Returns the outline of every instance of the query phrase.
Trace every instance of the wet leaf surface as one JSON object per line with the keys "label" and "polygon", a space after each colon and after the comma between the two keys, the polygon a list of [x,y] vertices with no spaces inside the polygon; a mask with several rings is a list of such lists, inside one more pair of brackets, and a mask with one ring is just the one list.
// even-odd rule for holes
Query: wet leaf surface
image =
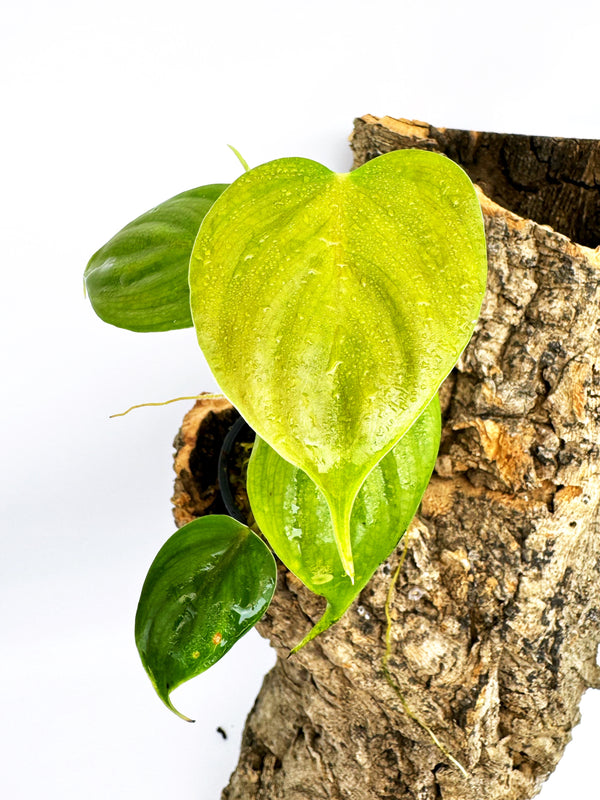
{"label": "wet leaf surface", "polygon": [[220,184],[200,187],[177,195],[142,215],[126,226],[92,256],[84,273],[86,289],[95,312],[105,321],[116,326],[136,331],[161,331],[189,327],[193,324],[190,309],[188,278],[189,259],[196,236],[205,215],[227,185]]}
{"label": "wet leaf surface", "polygon": [[221,658],[262,616],[270,603],[276,584],[276,565],[269,548],[250,529],[228,516],[209,515],[190,522],[174,534],[160,550],[150,568],[143,587],[136,616],[135,633],[136,643],[144,666],[159,696],[168,707],[183,718],[188,719],[173,707],[169,694],[179,685],[204,671]]}
{"label": "wet leaf surface", "polygon": [[257,438],[249,464],[247,489],[252,509],[258,525],[280,559],[312,591],[327,598],[327,607],[323,616],[299,647],[338,620],[367,583],[379,564],[384,561],[395,547],[415,514],[433,469],[439,446],[441,427],[439,402],[436,396],[414,425],[369,474],[358,494],[352,514],[350,528],[355,570],[354,584],[345,573],[338,553],[326,499],[311,479],[303,471],[287,462],[262,440]]}
{"label": "wet leaf surface", "polygon": [[437,154],[409,149],[380,156],[350,174],[337,174],[317,163],[300,157],[277,160],[248,171],[226,190],[204,219],[190,262],[191,303],[199,343],[221,388],[256,432],[282,456],[308,474],[324,494],[333,519],[333,533],[345,573],[354,576],[350,518],[355,497],[366,476],[423,412],[469,340],[479,312],[486,281],[486,250],[481,211],[473,186],[459,166]]}

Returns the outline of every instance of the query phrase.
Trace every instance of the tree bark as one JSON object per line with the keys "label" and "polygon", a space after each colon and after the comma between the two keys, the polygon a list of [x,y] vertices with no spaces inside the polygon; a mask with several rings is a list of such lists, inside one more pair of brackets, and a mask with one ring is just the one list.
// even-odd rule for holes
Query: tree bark
{"label": "tree bark", "polygon": [[356,120],[352,142],[356,166],[381,153],[394,149],[413,147],[440,152],[462,165],[472,179],[490,199],[522,217],[533,219],[542,224],[548,224],[574,241],[589,247],[597,247],[600,242],[600,142],[596,140],[572,139],[469,131],[434,127],[426,123],[367,115]]}
{"label": "tree bark", "polygon": [[[442,444],[434,475],[408,534],[408,552],[391,605],[393,646],[389,667],[409,706],[468,771],[467,779],[404,711],[400,698],[386,680],[382,666],[385,644],[385,599],[402,547],[378,571],[344,619],[291,658],[287,654],[320,616],[323,603],[280,565],[278,591],[259,629],[277,650],[278,662],[266,679],[245,728],[240,759],[222,800],[524,800],[533,796],[555,767],[579,718],[578,707],[583,690],[600,684],[596,655],[600,634],[600,254],[547,227],[547,222],[593,245],[600,240],[599,192],[588,194],[598,177],[598,144],[436,129],[422,123],[367,117],[357,120],[352,144],[358,165],[386,150],[422,146],[457,158],[490,195],[539,220],[521,218],[480,192],[488,242],[489,280],[481,317],[471,342],[441,391],[444,420]],[[204,400],[186,417],[177,458],[178,484],[175,501],[179,524],[212,508],[201,503],[215,489],[216,477],[207,466],[198,485],[198,464],[227,412],[227,403]],[[576,197],[571,206],[556,198]]]}

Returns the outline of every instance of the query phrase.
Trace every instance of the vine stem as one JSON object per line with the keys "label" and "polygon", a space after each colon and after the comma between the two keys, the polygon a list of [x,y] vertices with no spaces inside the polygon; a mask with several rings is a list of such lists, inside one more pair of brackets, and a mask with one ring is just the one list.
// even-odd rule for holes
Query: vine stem
{"label": "vine stem", "polygon": [[248,172],[250,169],[247,162],[236,148],[232,145],[228,145],[228,146],[236,156],[240,162],[245,172]]}
{"label": "vine stem", "polygon": [[150,402],[133,405],[125,411],[113,414],[109,416],[110,419],[123,416],[136,409],[147,407],[164,406],[175,402],[187,400],[210,399],[225,399],[224,395],[218,394],[203,393],[198,395],[190,396],[184,396],[170,399],[166,401],[158,402]]}
{"label": "vine stem", "polygon": [[471,777],[465,768],[448,750],[440,741],[428,725],[421,720],[412,710],[408,704],[398,684],[394,679],[389,669],[388,663],[392,650],[392,644],[391,635],[392,631],[391,604],[400,572],[404,564],[408,550],[408,534],[406,532],[403,551],[390,583],[385,604],[385,613],[387,624],[385,642],[385,651],[382,661],[383,671],[387,682],[397,695],[407,716],[422,728],[428,735],[433,743],[441,752],[460,772],[467,780]]}

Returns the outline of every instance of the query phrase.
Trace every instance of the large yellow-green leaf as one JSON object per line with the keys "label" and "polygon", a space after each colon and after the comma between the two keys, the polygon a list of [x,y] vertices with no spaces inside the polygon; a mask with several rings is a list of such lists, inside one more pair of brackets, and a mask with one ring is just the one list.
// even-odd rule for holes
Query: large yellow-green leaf
{"label": "large yellow-green leaf", "polygon": [[197,519],[184,526],[171,537],[160,550],[150,568],[143,587],[136,615],[135,630],[136,643],[144,666],[159,696],[170,709],[185,719],[171,704],[170,694],[177,686],[204,671],[221,658],[262,616],[270,603],[276,585],[276,565],[270,550],[250,529],[228,516],[212,515]]}
{"label": "large yellow-green leaf", "polygon": [[204,220],[190,262],[191,304],[198,340],[219,385],[255,431],[283,457],[306,472],[325,494],[332,516],[336,541],[346,573],[353,576],[350,517],[355,497],[367,474],[404,434],[428,404],[468,342],[479,312],[486,280],[486,252],[481,210],[472,184],[460,167],[441,155],[416,150],[386,153],[349,174],[336,174],[314,161],[298,158],[276,160],[245,173],[222,194]]}
{"label": "large yellow-green leaf", "polygon": [[439,403],[437,395],[410,429],[369,474],[358,493],[352,512],[350,530],[355,572],[354,584],[345,573],[338,553],[327,503],[323,495],[306,473],[286,461],[261,439],[256,440],[248,468],[247,487],[252,510],[261,531],[284,564],[314,592],[327,598],[327,606],[322,618],[295,650],[301,647],[340,618],[371,577],[377,566],[389,556],[413,518],[430,477],[438,452],[441,428]]}
{"label": "large yellow-green leaf", "polygon": [[100,318],[113,325],[135,331],[161,331],[188,327],[192,325],[189,300],[188,269],[191,250],[203,218],[227,184],[218,184],[200,187],[179,194],[138,217],[121,230],[91,257],[84,274],[87,292],[94,309]]}

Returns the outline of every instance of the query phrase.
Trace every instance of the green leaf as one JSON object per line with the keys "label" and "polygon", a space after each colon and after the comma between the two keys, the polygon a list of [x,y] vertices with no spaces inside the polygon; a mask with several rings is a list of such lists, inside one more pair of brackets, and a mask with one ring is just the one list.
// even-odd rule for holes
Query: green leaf
{"label": "green leaf", "polygon": [[170,700],[170,692],[184,682],[201,673],[221,658],[262,616],[270,603],[276,585],[276,568],[273,556],[265,543],[248,528],[230,517],[221,514],[198,518],[184,526],[171,537],[160,550],[150,568],[143,587],[137,611],[135,626],[136,643],[144,666],[159,696],[168,707],[184,719],[188,719],[174,708]]}
{"label": "green leaf", "polygon": [[336,174],[316,162],[299,158],[279,159],[251,170],[233,183],[207,214],[196,241],[190,263],[191,305],[199,342],[219,386],[256,432],[287,460],[304,470],[324,493],[332,515],[336,540],[346,574],[354,575],[349,521],[355,497],[367,474],[411,426],[430,401],[469,340],[479,312],[486,281],[486,248],[481,211],[473,186],[461,168],[442,155],[410,149],[386,154],[347,174]]}
{"label": "green leaf", "polygon": [[340,618],[369,580],[378,565],[388,557],[407,528],[417,509],[432,472],[439,446],[441,427],[439,402],[436,396],[407,433],[375,467],[366,479],[357,496],[351,519],[351,544],[354,557],[355,579],[353,584],[345,573],[337,551],[330,515],[325,497],[306,474],[283,459],[263,440],[257,438],[248,467],[247,488],[252,510],[258,525],[280,559],[312,591],[327,598],[327,607],[321,619],[294,651],[301,647]]}
{"label": "green leaf", "polygon": [[161,331],[189,327],[192,323],[189,300],[188,267],[193,244],[204,216],[228,185],[216,184],[189,190],[170,199],[142,215],[126,226],[92,256],[84,273],[86,289],[94,310],[101,319],[116,326],[136,331]]}

